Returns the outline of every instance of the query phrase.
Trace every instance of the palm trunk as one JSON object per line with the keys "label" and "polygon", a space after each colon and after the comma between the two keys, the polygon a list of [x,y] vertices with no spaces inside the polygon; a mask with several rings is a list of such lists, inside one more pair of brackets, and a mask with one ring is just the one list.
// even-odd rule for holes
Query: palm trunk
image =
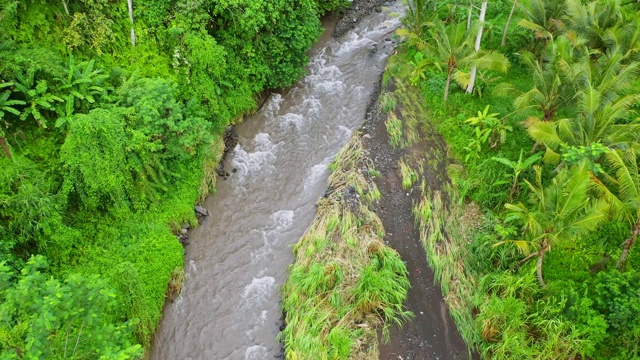
{"label": "palm trunk", "polygon": [[530,152],[532,154],[534,154],[537,150],[540,144],[537,142],[535,142]]}
{"label": "palm trunk", "polygon": [[70,15],[70,12],[68,6],[68,0],[62,0],[62,3],[64,7],[65,11],[67,15]]}
{"label": "palm trunk", "polygon": [[449,91],[451,80],[453,69],[449,69],[446,82],[444,98],[444,102],[446,103],[448,99]]}
{"label": "palm trunk", "polygon": [[542,246],[538,252],[538,261],[536,265],[536,273],[538,276],[538,282],[540,283],[540,287],[544,289],[548,285],[544,282],[544,278],[542,276],[542,262],[544,259],[544,255],[546,254],[549,249],[549,245],[547,244],[546,240],[544,240]]}
{"label": "palm trunk", "polygon": [[133,0],[128,0],[128,7],[129,15],[132,27],[131,28],[131,38],[132,46],[134,46],[135,48],[136,43],[136,39],[134,27],[133,6]]}
{"label": "palm trunk", "polygon": [[2,147],[7,158],[11,159],[12,157],[11,152],[5,137],[1,137],[0,140],[0,146]]}
{"label": "palm trunk", "polygon": [[539,255],[539,252],[535,252],[530,254],[523,259],[519,261],[517,265],[518,267],[520,266],[530,259],[534,257]]}
{"label": "palm trunk", "polygon": [[636,241],[640,233],[640,219],[638,219],[632,230],[630,237],[623,243],[624,247],[623,251],[615,266],[619,269],[623,268],[630,250]]}
{"label": "palm trunk", "polygon": [[467,22],[467,30],[469,30],[471,26],[472,13],[473,9],[473,3],[474,2],[470,1],[468,17]]}
{"label": "palm trunk", "polygon": [[[483,24],[485,17],[487,6],[487,2],[486,0],[482,2],[482,3],[479,21],[480,21],[480,26],[477,35],[475,43],[475,52],[478,52],[480,49],[481,40],[483,31]],[[477,71],[477,67],[474,65],[471,70],[470,77],[470,81],[468,86],[466,90],[467,93],[472,93],[475,83],[476,75]]]}
{"label": "palm trunk", "polygon": [[501,46],[505,46],[506,44],[507,35],[510,24],[511,21],[516,8],[518,4],[518,0],[514,0],[514,3],[507,20],[503,34],[501,45]]}

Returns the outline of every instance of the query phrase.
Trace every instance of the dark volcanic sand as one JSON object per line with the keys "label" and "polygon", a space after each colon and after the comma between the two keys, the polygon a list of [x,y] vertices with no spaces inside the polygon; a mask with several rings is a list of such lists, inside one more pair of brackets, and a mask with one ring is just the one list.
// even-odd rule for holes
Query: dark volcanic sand
{"label": "dark volcanic sand", "polygon": [[[434,275],[427,262],[418,231],[414,225],[414,218],[412,212],[412,201],[419,199],[419,190],[411,192],[402,189],[402,180],[398,167],[398,162],[409,149],[394,150],[391,146],[384,122],[387,116],[371,110],[363,127],[363,134],[368,134],[363,141],[377,169],[383,175],[375,181],[382,195],[379,204],[377,213],[382,222],[386,232],[385,241],[399,253],[407,265],[411,287],[405,305],[416,317],[400,329],[394,325],[391,330],[390,342],[386,345],[381,340],[380,355],[381,360],[394,359],[410,360],[443,359],[452,360],[470,358],[467,346],[460,335],[444,301],[440,286],[434,282]],[[431,151],[442,151],[446,146],[439,136],[429,136],[429,142],[424,140],[412,148],[427,153]],[[429,186],[439,186],[439,177],[428,171],[442,171],[446,168],[443,163],[437,170],[427,169],[425,175]]]}

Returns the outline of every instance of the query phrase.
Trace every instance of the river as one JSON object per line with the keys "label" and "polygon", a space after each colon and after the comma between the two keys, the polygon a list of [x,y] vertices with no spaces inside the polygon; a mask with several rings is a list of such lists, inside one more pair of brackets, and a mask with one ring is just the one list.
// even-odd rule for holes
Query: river
{"label": "river", "polygon": [[391,13],[401,11],[401,6],[395,3],[379,12],[375,11],[357,23],[354,29],[338,39],[324,35],[312,50],[305,77],[286,91],[272,94],[258,112],[236,128],[240,141],[227,158],[225,169],[236,169],[229,178],[218,183],[216,195],[209,197],[204,205],[212,215],[190,234],[190,244],[186,249],[185,266],[186,278],[181,297],[167,305],[151,353],[152,359],[162,360],[231,359],[262,360],[282,356],[282,348],[276,337],[282,326],[279,288],[287,277],[287,266],[293,262],[292,248],[315,217],[315,201],[324,194],[329,173],[328,166],[338,152],[364,120],[367,107],[375,93],[388,57],[394,48],[389,36],[401,21]]}

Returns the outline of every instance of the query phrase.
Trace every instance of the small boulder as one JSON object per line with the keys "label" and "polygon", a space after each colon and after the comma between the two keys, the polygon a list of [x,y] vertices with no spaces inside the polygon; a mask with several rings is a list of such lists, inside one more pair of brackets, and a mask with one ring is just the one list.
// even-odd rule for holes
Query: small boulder
{"label": "small boulder", "polygon": [[195,211],[198,215],[203,216],[208,216],[209,214],[208,210],[206,208],[196,205],[194,208]]}

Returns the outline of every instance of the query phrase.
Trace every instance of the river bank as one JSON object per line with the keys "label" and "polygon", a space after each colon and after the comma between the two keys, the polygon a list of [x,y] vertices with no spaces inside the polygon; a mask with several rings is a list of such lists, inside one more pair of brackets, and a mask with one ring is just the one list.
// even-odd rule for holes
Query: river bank
{"label": "river bank", "polygon": [[[427,112],[422,105],[419,92],[403,83],[403,79],[391,77],[387,72],[382,89],[376,84],[377,93],[368,106],[367,117],[360,131],[343,151],[365,159],[368,166],[362,166],[361,162],[352,162],[349,170],[354,174],[370,173],[369,167],[376,172],[369,180],[375,183],[374,190],[362,190],[365,186],[353,187],[351,196],[339,196],[336,207],[361,208],[360,198],[372,193],[376,194],[367,207],[379,221],[385,244],[396,250],[408,268],[407,277],[411,284],[403,311],[412,311],[414,318],[400,326],[385,327],[384,321],[376,321],[381,336],[390,329],[390,342],[369,339],[366,348],[372,349],[367,358],[394,359],[463,359],[478,356],[468,349],[449,311],[451,305],[455,317],[469,322],[469,303],[455,284],[466,282],[461,267],[464,244],[449,237],[449,224],[455,232],[459,223],[451,223],[449,210],[456,207],[447,203],[450,197],[455,199],[455,193],[448,175],[449,165],[456,167],[448,156],[448,147],[424,116]],[[300,298],[295,289],[299,273],[308,273],[316,250],[304,252],[299,249],[308,249],[317,229],[327,223],[325,216],[318,216],[307,235],[297,244],[297,257],[284,296],[285,311],[290,311],[310,297]],[[321,264],[353,261],[357,270],[362,273],[367,264],[342,253],[322,256]],[[434,204],[432,217],[422,218],[420,210],[427,204]],[[331,349],[329,333],[318,332],[319,342]],[[330,181],[328,197],[345,190]],[[357,222],[351,229],[343,232],[355,234],[355,239],[366,243],[366,237],[359,238]],[[291,338],[291,352],[299,356],[299,345]],[[465,328],[465,339],[473,345],[473,337],[469,328]],[[290,337],[294,330],[286,328],[285,335]],[[298,327],[300,319],[295,317],[293,328]],[[355,346],[352,351],[356,353],[363,346]],[[322,198],[318,205],[324,207],[326,201]],[[339,167],[334,174],[346,171]],[[443,280],[444,284],[438,286],[436,282]],[[437,244],[432,239],[444,240]],[[339,165],[342,154],[336,161]],[[434,266],[436,274],[429,267]]]}
{"label": "river bank", "polygon": [[392,327],[390,342],[381,346],[380,359],[464,359],[469,357],[469,351],[454,322],[434,273],[427,260],[420,232],[413,214],[414,205],[421,202],[423,192],[439,192],[450,183],[446,170],[448,162],[446,144],[430,127],[423,116],[426,112],[413,90],[405,87],[399,79],[392,78],[387,74],[377,105],[368,115],[363,128],[365,135],[364,148],[373,155],[372,160],[383,176],[375,180],[382,195],[376,211],[387,233],[386,242],[399,253],[409,269],[411,286],[406,303],[407,309],[416,315],[413,320],[401,327]]}

